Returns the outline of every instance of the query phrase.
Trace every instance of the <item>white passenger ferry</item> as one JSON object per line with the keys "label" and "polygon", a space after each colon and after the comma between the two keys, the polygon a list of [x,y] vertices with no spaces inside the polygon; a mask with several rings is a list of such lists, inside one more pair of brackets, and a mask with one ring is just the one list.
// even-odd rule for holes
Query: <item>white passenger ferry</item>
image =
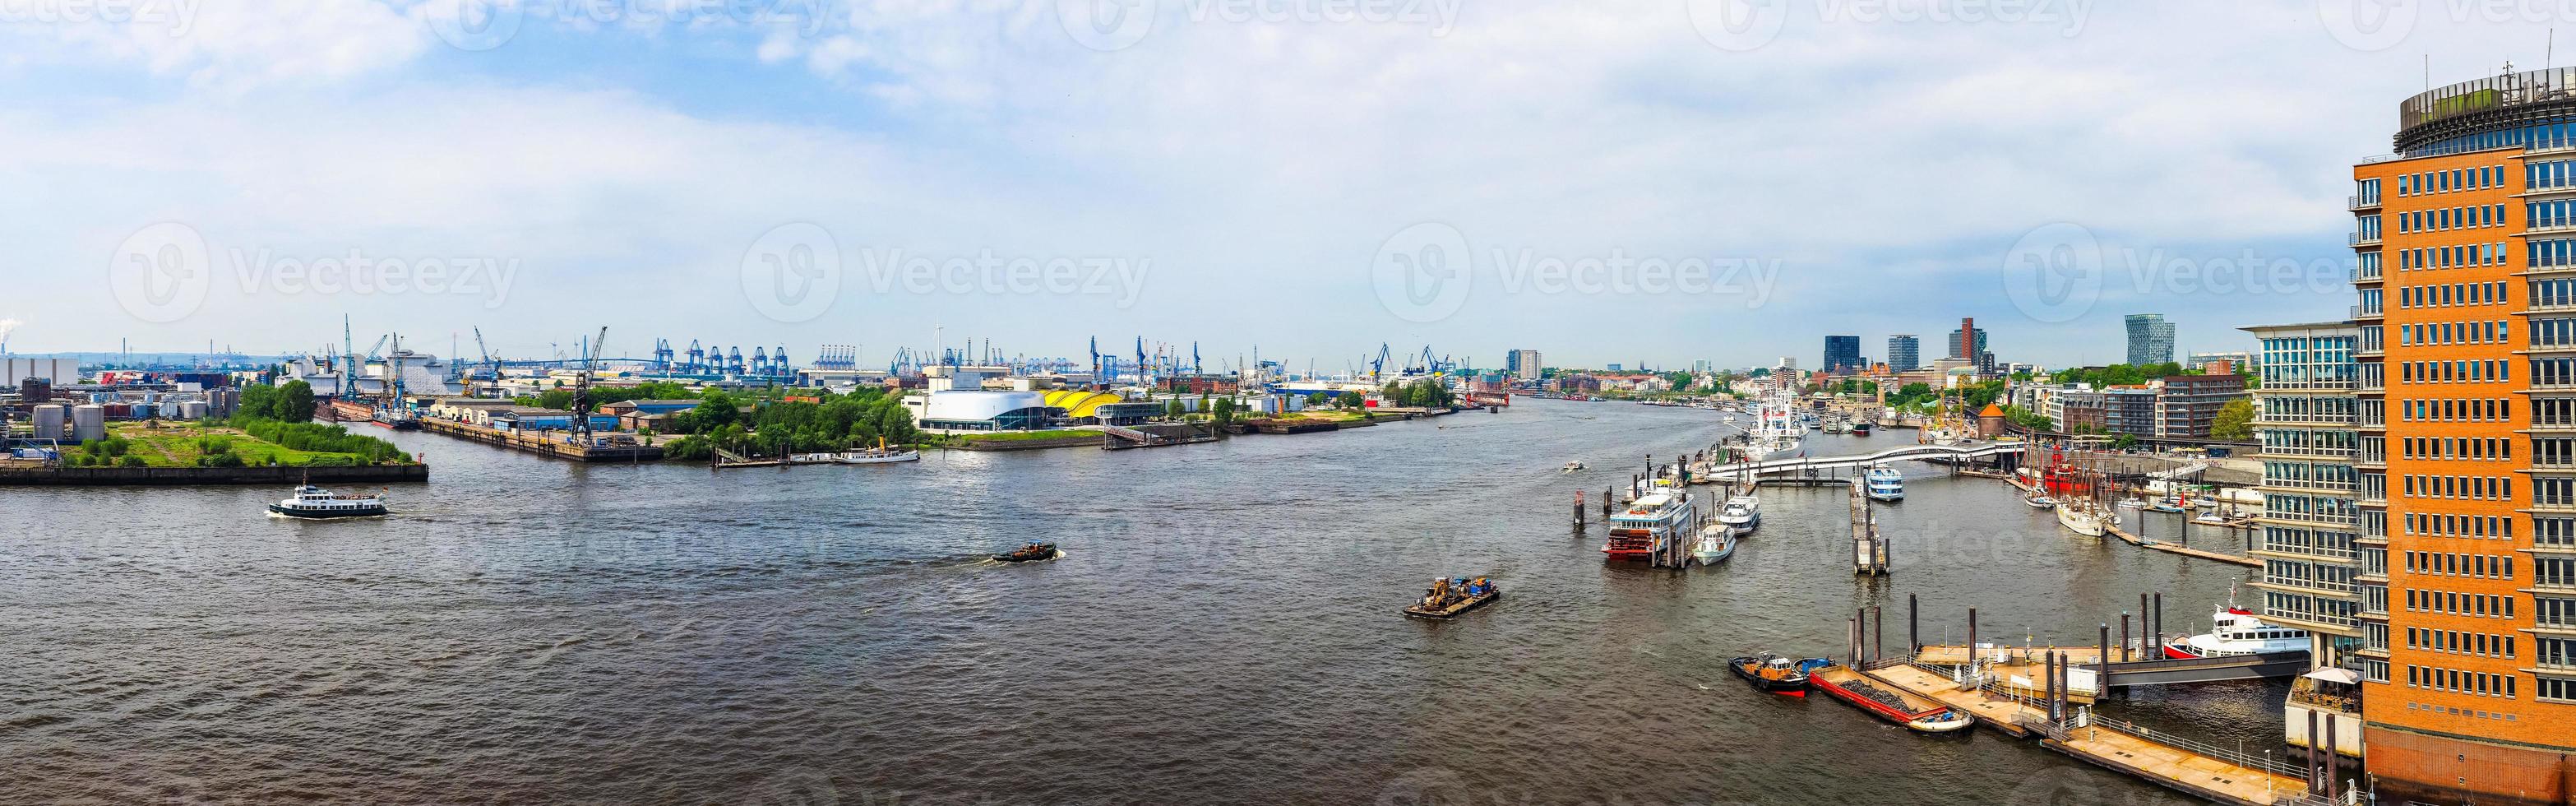
{"label": "white passenger ferry", "polygon": [[269,512],[277,516],[308,519],[322,519],[377,516],[386,515],[388,511],[380,495],[339,495],[314,485],[304,484],[297,488],[294,496],[268,506]]}
{"label": "white passenger ferry", "polygon": [[1880,465],[1871,467],[1865,474],[1867,496],[1871,499],[1881,501],[1898,501],[1904,499],[1903,475],[1892,467]]}
{"label": "white passenger ferry", "polygon": [[1611,517],[1610,533],[1600,550],[1611,559],[1647,559],[1675,540],[1684,540],[1697,521],[1696,504],[1689,493],[1665,486],[1660,481]]}
{"label": "white passenger ferry", "polygon": [[2213,631],[2204,634],[2176,637],[2164,643],[2163,651],[2166,658],[2199,658],[2297,652],[2304,653],[2310,650],[2310,635],[2305,631],[2266,624],[2245,609],[2221,604],[2213,610]]}

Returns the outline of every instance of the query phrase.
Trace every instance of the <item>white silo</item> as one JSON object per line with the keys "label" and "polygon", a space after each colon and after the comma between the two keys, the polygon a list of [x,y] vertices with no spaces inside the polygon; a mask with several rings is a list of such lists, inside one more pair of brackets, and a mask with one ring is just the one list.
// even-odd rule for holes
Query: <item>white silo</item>
{"label": "white silo", "polygon": [[71,411],[72,439],[81,442],[85,442],[105,439],[107,435],[105,420],[105,407],[94,404],[75,406]]}
{"label": "white silo", "polygon": [[39,439],[60,439],[64,438],[67,413],[67,408],[60,404],[44,404],[33,407],[33,420],[35,427],[35,437]]}
{"label": "white silo", "polygon": [[198,420],[208,418],[211,406],[205,401],[184,401],[179,404],[179,418],[187,420]]}

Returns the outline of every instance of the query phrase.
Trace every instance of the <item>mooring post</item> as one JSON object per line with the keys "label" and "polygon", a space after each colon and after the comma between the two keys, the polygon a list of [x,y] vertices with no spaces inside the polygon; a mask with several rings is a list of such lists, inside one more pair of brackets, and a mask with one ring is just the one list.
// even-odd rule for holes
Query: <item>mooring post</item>
{"label": "mooring post", "polygon": [[2318,778],[2325,778],[2316,769],[2316,711],[2308,711],[2308,793],[2323,793],[2327,790]]}
{"label": "mooring post", "polygon": [[1968,657],[1972,666],[1977,654],[1977,635],[1978,621],[1976,608],[1970,607],[1968,613],[1967,648]]}
{"label": "mooring post", "polygon": [[1884,660],[1884,620],[1882,608],[1874,605],[1870,608],[1873,621],[1872,648],[1873,661]]}
{"label": "mooring post", "polygon": [[1918,656],[1920,651],[1919,632],[1919,608],[1916,594],[1909,594],[1908,601],[1909,626],[1908,633],[1908,656],[1909,660]]}
{"label": "mooring post", "polygon": [[2325,768],[2325,794],[2329,802],[2338,801],[2338,782],[2340,771],[2340,759],[2336,734],[2336,717],[2330,715],[2325,718],[2325,746],[2324,750]]}
{"label": "mooring post", "polygon": [[2052,721],[2057,719],[2056,704],[2056,680],[2054,675],[2055,651],[2050,649],[2044,656],[2043,673],[2043,695],[2048,718]]}
{"label": "mooring post", "polygon": [[2131,633],[2131,614],[2124,610],[2120,615],[2120,641],[2119,650],[2122,663],[2133,660],[2130,641]]}
{"label": "mooring post", "polygon": [[2100,625],[2099,645],[2100,653],[2098,664],[2097,696],[2107,700],[2110,688],[2110,631],[2107,622]]}
{"label": "mooring post", "polygon": [[1846,665],[1857,668],[1858,664],[1858,639],[1859,631],[1858,618],[1856,615],[1853,619],[1847,620],[1846,639],[1847,637]]}
{"label": "mooring post", "polygon": [[2162,659],[2164,655],[2162,647],[2163,627],[2163,621],[2161,615],[2161,592],[2153,594],[2151,637],[2156,646],[2155,659]]}

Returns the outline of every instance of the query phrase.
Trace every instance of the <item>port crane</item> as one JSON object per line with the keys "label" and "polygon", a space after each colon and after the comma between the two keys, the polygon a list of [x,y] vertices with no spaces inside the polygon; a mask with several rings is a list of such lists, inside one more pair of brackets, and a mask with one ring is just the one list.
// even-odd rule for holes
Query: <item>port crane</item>
{"label": "port crane", "polygon": [[573,415],[569,424],[570,434],[577,445],[589,443],[592,434],[589,412],[591,403],[590,394],[591,377],[596,365],[596,358],[606,337],[607,327],[602,325],[596,338],[590,340],[583,350],[583,358],[576,373],[572,398],[568,407]]}

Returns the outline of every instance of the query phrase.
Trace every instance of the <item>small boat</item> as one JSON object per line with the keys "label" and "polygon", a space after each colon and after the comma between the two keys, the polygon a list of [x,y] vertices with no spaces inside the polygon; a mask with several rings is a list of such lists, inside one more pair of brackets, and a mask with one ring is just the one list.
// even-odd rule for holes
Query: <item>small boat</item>
{"label": "small boat", "polygon": [[2168,501],[2156,501],[2145,506],[2147,511],[2163,513],[2184,513],[2184,508]]}
{"label": "small boat", "polygon": [[389,512],[381,495],[341,495],[308,483],[298,486],[294,496],[266,506],[272,515],[303,519],[326,519],[381,516]]}
{"label": "small boat", "polygon": [[1736,530],[1738,534],[1747,534],[1759,528],[1761,520],[1758,498],[1752,495],[1732,496],[1724,502],[1717,517],[1718,523]]}
{"label": "small boat", "polygon": [[1061,554],[1055,544],[1033,541],[1006,554],[990,555],[993,561],[1014,563],[1056,559]]}
{"label": "small boat", "polygon": [[841,454],[837,461],[843,464],[878,464],[917,461],[922,457],[919,451],[907,449],[889,449],[881,447],[874,449],[852,451]]}
{"label": "small boat", "polygon": [[2099,538],[2105,535],[2109,525],[2106,513],[2098,511],[2090,502],[2077,501],[2062,504],[2055,509],[2061,526],[2080,535]]}
{"label": "small boat", "polygon": [[1702,565],[1712,565],[1730,558],[1737,545],[1733,529],[1722,524],[1712,523],[1702,529],[1691,551],[1692,558]]}
{"label": "small boat", "polygon": [[1873,426],[1871,422],[1867,420],[1861,420],[1853,423],[1850,429],[1850,434],[1856,436],[1868,436],[1872,431]]}
{"label": "small boat", "polygon": [[2055,499],[2047,496],[2033,496],[2025,499],[2025,503],[2032,508],[2042,510],[2050,510],[2057,506]]}
{"label": "small boat", "polygon": [[1727,664],[1731,670],[1759,690],[1793,696],[1804,696],[1811,669],[1831,664],[1825,659],[1794,660],[1767,653],[1760,656],[1745,656],[1732,658]]}
{"label": "small boat", "polygon": [[2206,525],[2218,525],[2223,526],[2228,524],[2227,519],[2216,512],[2204,512],[2194,517],[2194,522]]}
{"label": "small boat", "polygon": [[1585,469],[1585,465],[1580,461],[1570,461],[1562,467],[1561,473],[1573,473]]}
{"label": "small boat", "polygon": [[2139,499],[2123,499],[2117,503],[2118,508],[2133,510],[2139,510],[2144,509],[2146,505],[2144,501]]}
{"label": "small boat", "polygon": [[1487,578],[1454,577],[1450,578],[1436,578],[1420,600],[1402,611],[1408,617],[1434,619],[1447,619],[1501,598],[1500,590]]}

